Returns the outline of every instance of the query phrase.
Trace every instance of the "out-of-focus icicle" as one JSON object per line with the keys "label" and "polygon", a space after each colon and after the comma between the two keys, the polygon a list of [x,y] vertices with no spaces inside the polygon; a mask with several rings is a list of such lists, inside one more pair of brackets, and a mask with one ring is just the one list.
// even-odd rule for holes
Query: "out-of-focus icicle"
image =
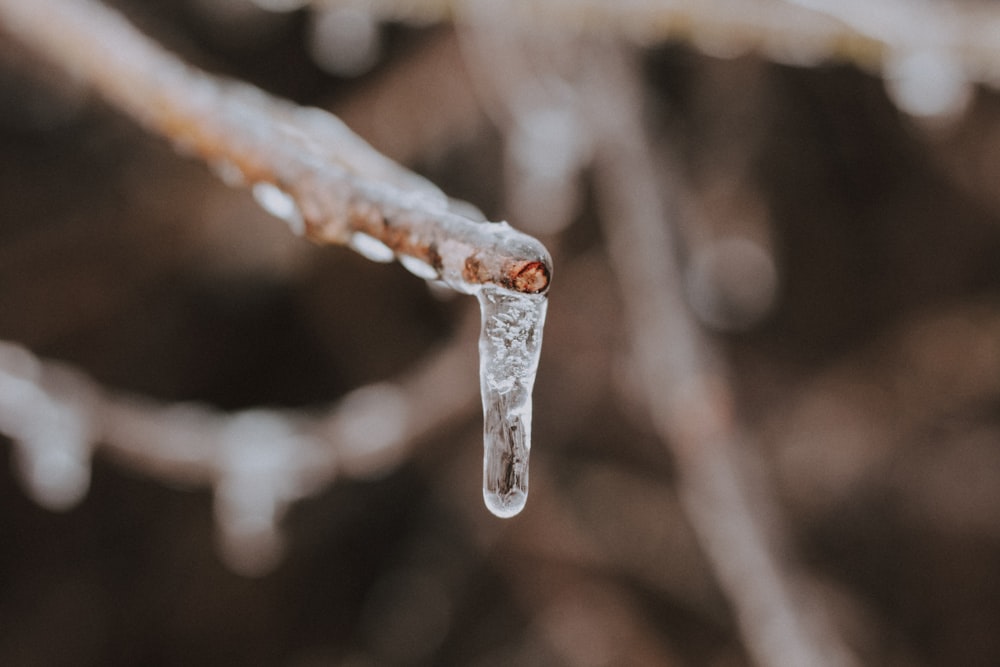
{"label": "out-of-focus icicle", "polygon": [[579,101],[569,80],[574,75],[576,63],[564,56],[572,50],[565,34],[540,34],[531,30],[520,31],[511,21],[505,5],[486,1],[463,3],[459,33],[464,56],[477,74],[472,78],[482,106],[503,131],[505,138],[504,188],[510,213],[529,233],[556,234],[571,224],[579,212],[583,197],[580,175],[591,159],[592,147],[589,134],[579,111]]}
{"label": "out-of-focus icicle", "polygon": [[279,561],[284,551],[284,542],[278,524],[288,504],[303,495],[305,489],[299,478],[301,464],[298,457],[307,449],[299,443],[300,437],[290,429],[288,421],[276,414],[263,410],[251,410],[235,416],[224,429],[218,454],[219,478],[215,486],[215,515],[219,531],[219,545],[222,557],[235,571],[249,575],[260,575],[270,571]]}
{"label": "out-of-focus icicle", "polygon": [[65,369],[53,368],[43,375],[42,367],[32,355],[22,348],[0,343],[0,432],[11,438],[15,445],[14,462],[27,491],[34,500],[48,509],[60,511],[69,509],[82,500],[89,488],[92,427],[82,406],[78,405],[87,392],[80,390],[85,381]]}
{"label": "out-of-focus icicle", "polygon": [[340,6],[322,7],[316,9],[311,16],[308,44],[310,56],[316,65],[330,74],[349,77],[364,74],[376,64],[381,52],[381,36],[379,22],[373,14],[366,10],[363,3],[352,3]]}
{"label": "out-of-focus icicle", "polygon": [[972,100],[974,89],[962,64],[956,55],[940,49],[926,49],[910,52],[901,50],[890,53],[886,59],[884,67],[885,84],[890,97],[900,109],[917,118],[950,120],[959,117],[966,109]]}

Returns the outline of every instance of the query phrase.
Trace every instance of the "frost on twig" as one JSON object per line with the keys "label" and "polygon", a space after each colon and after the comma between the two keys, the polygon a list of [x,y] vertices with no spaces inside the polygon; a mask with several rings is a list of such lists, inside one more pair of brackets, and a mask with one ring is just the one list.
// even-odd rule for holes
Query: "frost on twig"
{"label": "frost on twig", "polygon": [[462,213],[468,206],[454,205],[437,188],[376,152],[329,113],[280,101],[251,86],[214,77],[189,67],[148,39],[117,14],[91,1],[42,0],[30,3],[0,0],[0,26],[54,63],[93,85],[104,97],[154,131],[171,139],[182,150],[200,155],[228,182],[250,185],[261,204],[287,221],[292,229],[317,242],[349,245],[368,257],[383,261],[398,256],[408,268],[426,279],[440,280],[459,291],[473,291],[485,283],[524,293],[543,293],[548,289],[552,262],[540,242],[503,224],[482,224]]}

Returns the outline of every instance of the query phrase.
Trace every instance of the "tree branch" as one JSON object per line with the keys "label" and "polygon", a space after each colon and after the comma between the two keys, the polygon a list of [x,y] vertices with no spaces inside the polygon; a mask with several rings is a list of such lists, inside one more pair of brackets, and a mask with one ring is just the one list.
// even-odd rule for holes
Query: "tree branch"
{"label": "tree branch", "polygon": [[806,613],[787,563],[781,563],[763,525],[778,523],[775,517],[765,515],[772,505],[764,489],[754,487],[740,460],[744,438],[733,414],[733,400],[725,366],[703,338],[684,301],[681,276],[654,165],[642,129],[639,85],[623,55],[610,48],[591,53],[586,105],[597,138],[595,168],[597,200],[613,266],[620,279],[626,320],[633,337],[635,368],[657,432],[670,449],[678,470],[679,497],[721,586],[733,606],[747,648],[759,665],[851,665],[856,663],[822,612]]}
{"label": "tree branch", "polygon": [[91,458],[96,451],[164,483],[213,489],[222,554],[231,567],[246,574],[261,574],[274,566],[280,556],[280,519],[289,505],[326,487],[339,477],[364,477],[388,471],[409,455],[412,445],[443,424],[477,409],[471,325],[456,340],[430,356],[415,370],[394,380],[359,387],[322,412],[255,408],[226,414],[203,404],[166,404],[113,392],[67,366],[40,360],[20,346],[0,341],[0,432],[14,440],[14,457],[26,490],[37,502],[52,510],[67,509],[82,499],[89,487]]}
{"label": "tree branch", "polygon": [[116,13],[90,0],[0,0],[0,24],[13,36],[97,89],[108,101],[185,150],[199,155],[232,183],[248,183],[267,209],[285,219],[294,230],[317,242],[349,245],[368,257],[386,262],[398,256],[407,268],[425,278],[442,280],[456,290],[469,292],[486,283],[515,291],[540,294],[549,287],[552,260],[540,242],[503,224],[482,224],[459,212],[471,207],[453,204],[432,185],[377,153],[330,114],[278,100],[251,86],[214,77],[191,68],[141,34]]}
{"label": "tree branch", "polygon": [[[968,80],[996,86],[1000,80],[1000,9],[992,2],[974,2],[889,0],[838,2],[827,0],[633,0],[611,3],[600,0],[513,0],[504,4],[507,20],[531,29],[573,30],[594,35],[623,37],[642,45],[677,39],[688,41],[709,54],[724,56],[753,51],[778,62],[807,65],[826,59],[846,60],[868,69],[882,69],[894,55],[933,51],[956,59]],[[370,0],[365,8],[381,19],[415,20],[421,22],[463,19],[470,3],[460,0]],[[336,5],[344,0],[311,0],[312,4],[323,6]]]}

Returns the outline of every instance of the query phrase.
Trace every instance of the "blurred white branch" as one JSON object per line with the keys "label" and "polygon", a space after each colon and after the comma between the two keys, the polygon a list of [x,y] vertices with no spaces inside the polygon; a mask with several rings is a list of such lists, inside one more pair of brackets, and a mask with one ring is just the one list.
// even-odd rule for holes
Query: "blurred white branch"
{"label": "blurred white branch", "polygon": [[[731,56],[751,50],[776,61],[809,66],[825,59],[848,60],[869,69],[882,69],[896,54],[938,52],[955,61],[967,80],[994,86],[1000,84],[1000,7],[990,2],[884,0],[841,2],[826,0],[629,0],[611,3],[600,0],[512,0],[504,4],[506,19],[524,29],[583,32],[594,35],[624,37],[642,46],[675,39],[689,41],[710,55]],[[464,19],[470,9],[484,4],[475,0],[371,0],[362,7],[383,20],[434,21]],[[357,4],[350,0],[312,0],[312,4],[321,6]]]}
{"label": "blurred white branch", "polygon": [[394,381],[359,387],[324,412],[256,408],[227,414],[200,404],[167,404],[116,394],[61,364],[45,363],[20,346],[0,342],[0,433],[13,439],[21,476],[31,496],[50,509],[66,509],[82,499],[89,485],[91,455],[98,451],[134,470],[172,484],[214,488],[222,555],[235,570],[255,575],[272,567],[280,553],[279,520],[290,503],[323,489],[339,476],[360,477],[384,473],[406,458],[411,445],[452,419],[478,410],[472,330],[424,361],[415,371]]}
{"label": "blurred white branch", "polygon": [[597,198],[612,260],[618,275],[640,383],[657,432],[671,450],[678,470],[680,496],[693,528],[735,612],[748,649],[760,665],[795,667],[801,665],[849,665],[855,662],[827,618],[804,602],[787,563],[781,563],[763,525],[778,526],[766,489],[752,485],[752,478],[739,462],[747,454],[743,436],[733,414],[733,402],[725,365],[707,344],[691,316],[680,289],[681,274],[675,260],[675,251],[655,166],[642,128],[640,84],[623,54],[610,48],[589,53],[590,79],[583,84],[589,96],[584,104],[597,137],[595,168]]}

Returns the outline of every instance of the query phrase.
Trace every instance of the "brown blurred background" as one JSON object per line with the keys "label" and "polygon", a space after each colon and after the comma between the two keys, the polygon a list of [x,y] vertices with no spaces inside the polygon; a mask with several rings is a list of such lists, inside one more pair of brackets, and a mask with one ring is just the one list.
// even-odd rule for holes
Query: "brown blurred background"
{"label": "brown blurred background", "polygon": [[[524,514],[507,522],[488,515],[480,496],[481,418],[474,401],[413,444],[403,462],[366,479],[340,479],[291,508],[282,525],[288,540],[284,560],[258,579],[234,574],[217,556],[210,488],[178,488],[96,454],[91,489],[80,505],[59,514],[31,503],[11,465],[0,472],[0,665],[476,665],[749,665],[732,613],[676,499],[672,458],[657,438],[635,386],[618,279],[609,262],[587,171],[540,195],[520,184],[510,113],[497,110],[462,37],[450,26],[381,25],[379,51],[361,59],[371,40],[338,54],[323,51],[320,11],[268,12],[240,0],[114,3],[156,40],[210,71],[232,75],[286,98],[332,110],[380,149],[495,218],[520,226],[519,210],[556,211],[529,229],[552,247],[556,268],[535,403],[532,493]],[[985,87],[949,118],[920,119],[897,109],[880,77],[834,61],[806,68],[774,64],[750,54],[720,60],[682,41],[643,48],[639,62],[650,145],[664,171],[690,304],[731,369],[737,414],[746,426],[749,468],[766,480],[785,518],[779,535],[863,665],[1000,665],[1000,322],[1000,96]],[[201,401],[229,410],[263,405],[319,410],[357,387],[406,375],[453,337],[468,351],[468,376],[440,393],[475,392],[475,341],[462,333],[477,304],[467,297],[443,298],[397,265],[375,265],[342,248],[318,248],[294,237],[241,190],[226,187],[201,163],[184,157],[5,37],[0,48],[0,335],[45,358],[70,362],[107,386],[165,401]],[[563,216],[569,226],[546,230],[544,221]]]}

